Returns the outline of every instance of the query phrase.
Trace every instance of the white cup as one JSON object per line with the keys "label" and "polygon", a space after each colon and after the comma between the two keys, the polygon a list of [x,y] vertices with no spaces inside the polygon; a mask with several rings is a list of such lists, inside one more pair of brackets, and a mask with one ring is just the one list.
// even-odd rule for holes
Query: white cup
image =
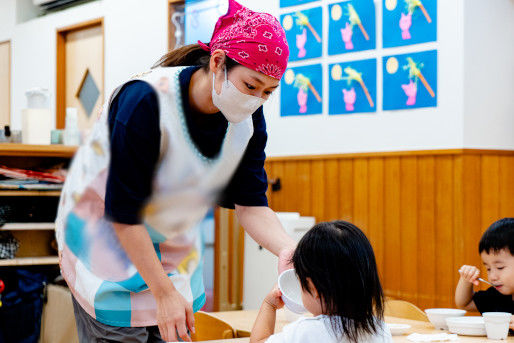
{"label": "white cup", "polygon": [[486,312],[481,315],[483,316],[488,339],[499,340],[504,340],[507,338],[509,330],[509,325],[511,320],[512,314],[507,312]]}

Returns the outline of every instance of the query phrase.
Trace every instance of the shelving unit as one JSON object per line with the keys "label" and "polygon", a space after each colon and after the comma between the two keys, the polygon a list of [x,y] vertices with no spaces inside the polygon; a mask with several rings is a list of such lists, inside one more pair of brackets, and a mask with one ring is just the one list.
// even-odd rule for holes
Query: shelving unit
{"label": "shelving unit", "polygon": [[[14,222],[7,223],[0,227],[0,231],[10,231],[20,243],[20,247],[14,259],[0,259],[0,267],[37,266],[45,266],[58,265],[58,258],[55,246],[55,224],[51,222]],[[67,168],[76,150],[76,147],[53,145],[39,145],[7,144],[0,144],[0,165],[16,168],[29,169],[39,167],[47,167],[60,164]],[[23,196],[31,199],[44,202],[49,197],[59,197],[61,192],[54,190],[5,190],[0,190],[0,200],[4,200],[3,197],[14,197],[18,200]]]}

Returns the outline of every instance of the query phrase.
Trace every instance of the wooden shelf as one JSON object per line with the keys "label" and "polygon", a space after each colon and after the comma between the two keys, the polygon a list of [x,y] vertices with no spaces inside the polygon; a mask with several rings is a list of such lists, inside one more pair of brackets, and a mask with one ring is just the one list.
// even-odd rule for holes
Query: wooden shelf
{"label": "wooden shelf", "polygon": [[55,265],[59,263],[59,259],[58,256],[44,256],[42,257],[25,257],[10,259],[0,259],[0,266],[18,266],[39,265]]}
{"label": "wooden shelf", "polygon": [[55,223],[51,222],[45,223],[33,223],[27,222],[29,223],[7,223],[0,227],[0,230],[18,231],[31,230],[54,230],[55,228]]}
{"label": "wooden shelf", "polygon": [[46,191],[42,190],[0,190],[0,196],[49,196],[58,197],[61,195],[61,191],[50,190]]}
{"label": "wooden shelf", "polygon": [[72,158],[78,148],[75,146],[53,145],[30,145],[26,144],[4,143],[0,143],[0,156],[11,156],[42,157],[53,157]]}

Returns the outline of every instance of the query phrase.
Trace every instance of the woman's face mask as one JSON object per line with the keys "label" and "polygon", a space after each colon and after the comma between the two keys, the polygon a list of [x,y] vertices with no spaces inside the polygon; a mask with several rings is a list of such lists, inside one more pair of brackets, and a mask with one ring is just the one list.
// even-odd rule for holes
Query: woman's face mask
{"label": "woman's face mask", "polygon": [[238,123],[243,121],[253,114],[257,109],[263,105],[266,99],[242,93],[232,82],[228,80],[226,67],[224,70],[225,80],[223,81],[220,94],[217,93],[214,86],[215,80],[215,76],[213,72],[212,91],[212,99],[213,103],[223,114],[228,121],[232,123]]}

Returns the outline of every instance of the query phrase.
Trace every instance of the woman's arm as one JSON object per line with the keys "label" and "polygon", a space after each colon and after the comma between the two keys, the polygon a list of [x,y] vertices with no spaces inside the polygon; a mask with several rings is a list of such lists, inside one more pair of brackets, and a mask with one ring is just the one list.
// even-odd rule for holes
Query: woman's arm
{"label": "woman's arm", "polygon": [[260,245],[279,257],[279,273],[292,267],[290,260],[296,246],[296,242],[286,233],[274,211],[266,206],[240,206],[236,204],[235,209],[239,221],[247,233]]}
{"label": "woman's arm", "polygon": [[183,341],[190,342],[191,340],[187,332],[187,328],[194,333],[194,319],[192,306],[175,288],[173,284],[166,274],[158,258],[149,235],[144,225],[130,225],[113,223],[114,229],[119,240],[123,248],[148,286],[157,303],[157,318],[159,330],[164,341],[177,341],[177,334]]}

